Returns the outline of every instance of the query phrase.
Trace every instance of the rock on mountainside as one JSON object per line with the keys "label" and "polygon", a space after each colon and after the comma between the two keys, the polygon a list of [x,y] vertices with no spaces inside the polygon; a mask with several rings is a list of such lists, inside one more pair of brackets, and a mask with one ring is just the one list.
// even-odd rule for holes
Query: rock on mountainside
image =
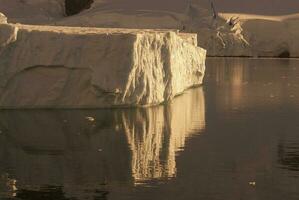
{"label": "rock on mountainside", "polygon": [[205,61],[206,51],[196,46],[196,34],[181,34],[174,31],[114,29],[84,28],[4,24],[0,24],[0,108],[32,108],[87,107],[138,106],[154,105],[171,99],[188,88],[202,83],[205,67]]}

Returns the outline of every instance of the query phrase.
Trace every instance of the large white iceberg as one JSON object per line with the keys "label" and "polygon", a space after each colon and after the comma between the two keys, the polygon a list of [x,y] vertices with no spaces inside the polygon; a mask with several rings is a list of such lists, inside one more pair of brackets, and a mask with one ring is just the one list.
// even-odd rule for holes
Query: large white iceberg
{"label": "large white iceberg", "polygon": [[197,39],[195,34],[182,34],[175,31],[152,30],[116,29],[84,28],[24,25],[17,24],[0,24],[0,108],[96,108],[119,106],[142,106],[155,105],[170,100],[188,88],[202,84],[205,68],[206,51],[197,46]]}

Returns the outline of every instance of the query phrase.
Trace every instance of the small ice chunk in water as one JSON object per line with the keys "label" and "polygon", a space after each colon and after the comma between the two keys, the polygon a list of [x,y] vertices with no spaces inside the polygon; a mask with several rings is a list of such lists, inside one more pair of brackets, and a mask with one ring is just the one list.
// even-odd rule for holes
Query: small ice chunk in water
{"label": "small ice chunk in water", "polygon": [[254,186],[256,186],[256,182],[255,181],[251,181],[250,183],[249,181],[249,185]]}
{"label": "small ice chunk in water", "polygon": [[88,116],[84,118],[91,122],[94,122],[95,120],[95,118]]}

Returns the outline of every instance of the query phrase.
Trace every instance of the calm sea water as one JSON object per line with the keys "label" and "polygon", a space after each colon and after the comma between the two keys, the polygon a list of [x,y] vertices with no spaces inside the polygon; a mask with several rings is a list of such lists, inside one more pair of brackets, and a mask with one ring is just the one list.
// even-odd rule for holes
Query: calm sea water
{"label": "calm sea water", "polygon": [[175,99],[171,104],[152,108],[140,109],[89,110],[77,111],[73,110],[43,111],[0,111],[0,200],[77,200],[126,199],[139,200],[143,199],[218,200],[299,200],[299,60],[223,58],[214,58],[207,61],[207,70],[204,87],[192,89]]}

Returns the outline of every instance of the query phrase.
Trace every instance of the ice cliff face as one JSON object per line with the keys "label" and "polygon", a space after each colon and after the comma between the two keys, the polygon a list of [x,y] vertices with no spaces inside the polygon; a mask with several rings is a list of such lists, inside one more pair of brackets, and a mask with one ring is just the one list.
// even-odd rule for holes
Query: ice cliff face
{"label": "ice cliff face", "polygon": [[171,99],[188,88],[202,83],[205,67],[205,61],[206,51],[196,46],[196,35],[190,34],[181,34],[170,31],[163,31],[115,29],[80,28],[0,24],[0,108],[33,108],[88,107],[137,106],[155,105]]}

